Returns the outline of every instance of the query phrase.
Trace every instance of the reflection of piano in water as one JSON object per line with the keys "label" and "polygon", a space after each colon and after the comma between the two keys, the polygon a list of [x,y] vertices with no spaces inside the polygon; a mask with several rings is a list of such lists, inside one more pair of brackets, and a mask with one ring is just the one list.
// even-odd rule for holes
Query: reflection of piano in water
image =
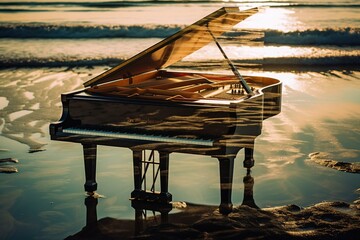
{"label": "reflection of piano in water", "polygon": [[[86,180],[85,191],[92,192],[97,189],[96,176],[96,145],[103,145],[125,147],[133,149],[134,176],[135,188],[131,198],[163,202],[170,202],[172,198],[168,190],[169,153],[175,152],[208,155],[219,159],[220,167],[221,201],[220,210],[225,213],[231,211],[231,189],[234,159],[240,149],[245,147],[245,157],[244,166],[250,168],[253,164],[254,139],[261,133],[262,121],[280,112],[281,94],[281,82],[273,78],[250,76],[241,76],[226,55],[217,41],[217,37],[228,31],[236,24],[256,12],[256,8],[240,12],[238,8],[222,8],[215,12],[98,76],[83,85],[87,88],[62,95],[63,115],[59,121],[50,125],[51,140],[77,142],[83,144]],[[166,68],[209,43],[214,40],[228,62],[235,75],[171,71]],[[143,177],[146,167],[142,167],[143,156],[142,151],[146,149],[159,151],[159,167],[161,186],[161,192],[157,194],[142,189]]]}
{"label": "reflection of piano in water", "polygon": [[[167,205],[137,201],[131,203],[135,211],[135,219],[117,219],[108,217],[97,220],[97,206],[100,200],[91,196],[85,198],[86,214],[86,226],[79,232],[66,238],[67,240],[84,239],[132,239],[138,237],[141,239],[172,239],[172,234],[174,234],[174,239],[180,239],[184,234],[186,239],[203,239],[202,233],[189,230],[197,222],[206,216],[217,215],[216,206],[191,204],[183,202],[175,204],[181,207],[175,213],[171,213],[172,208],[171,204]],[[244,205],[253,209],[258,209],[254,199],[253,192],[254,180],[250,172],[249,168],[243,179],[244,189],[243,201],[240,207]],[[254,212],[250,212],[249,216],[254,222],[246,222],[253,228],[258,223],[259,219],[253,217]],[[166,232],[161,232],[159,226],[166,226]],[[248,208],[244,208],[241,212],[247,213]],[[179,228],[179,226],[185,228],[183,233]],[[213,228],[213,225],[209,225],[208,228]],[[200,233],[200,236],[195,235]],[[218,218],[219,222],[222,221]]]}

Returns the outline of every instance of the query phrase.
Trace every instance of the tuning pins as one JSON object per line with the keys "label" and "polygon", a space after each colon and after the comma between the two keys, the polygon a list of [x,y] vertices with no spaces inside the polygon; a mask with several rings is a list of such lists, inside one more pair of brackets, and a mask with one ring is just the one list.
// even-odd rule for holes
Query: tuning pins
{"label": "tuning pins", "polygon": [[231,94],[238,95],[244,94],[244,90],[240,83],[238,84],[230,84]]}

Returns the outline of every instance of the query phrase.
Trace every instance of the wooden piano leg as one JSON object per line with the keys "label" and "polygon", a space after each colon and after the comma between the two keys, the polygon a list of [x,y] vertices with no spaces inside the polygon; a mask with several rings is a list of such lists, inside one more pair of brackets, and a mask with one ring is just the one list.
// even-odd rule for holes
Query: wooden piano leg
{"label": "wooden piano leg", "polygon": [[85,176],[86,180],[84,186],[86,192],[92,193],[97,190],[96,175],[96,162],[97,146],[93,144],[83,144],[84,161],[85,171]]}
{"label": "wooden piano leg", "polygon": [[245,158],[243,162],[243,167],[249,169],[253,167],[254,165],[254,160],[253,156],[254,148],[245,148]]}
{"label": "wooden piano leg", "polygon": [[159,198],[169,203],[171,200],[172,202],[172,196],[168,191],[168,187],[169,167],[169,153],[167,152],[159,152],[160,172],[160,179],[161,197]]}
{"label": "wooden piano leg", "polygon": [[231,200],[232,188],[233,175],[234,163],[234,157],[220,157],[222,158],[218,158],[219,162],[220,172],[220,181],[221,199],[221,203],[219,207],[219,211],[223,214],[227,214],[231,212],[232,210],[233,205]]}
{"label": "wooden piano leg", "polygon": [[133,165],[134,183],[134,189],[133,193],[139,193],[142,189],[142,150],[133,150]]}

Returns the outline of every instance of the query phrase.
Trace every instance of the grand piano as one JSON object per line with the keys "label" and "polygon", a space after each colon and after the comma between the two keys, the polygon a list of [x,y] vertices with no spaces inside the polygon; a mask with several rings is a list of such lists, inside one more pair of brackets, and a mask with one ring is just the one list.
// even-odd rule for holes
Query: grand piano
{"label": "grand piano", "polygon": [[[244,167],[250,168],[254,165],[253,154],[255,138],[260,135],[263,120],[279,113],[281,108],[281,80],[259,76],[242,76],[221,47],[218,37],[231,30],[236,24],[257,12],[257,8],[241,11],[236,7],[225,7],[216,11],[103,73],[84,83],[84,89],[62,94],[63,113],[59,121],[50,124],[50,134],[52,140],[82,143],[83,149],[86,181],[84,187],[87,192],[97,191],[96,174],[96,150],[98,145],[125,147],[133,150],[134,182],[135,188],[131,195],[132,199],[142,199],[169,203],[173,199],[168,189],[169,155],[174,152],[208,155],[218,159],[220,170],[221,202],[220,207],[224,213],[232,210],[231,189],[234,160],[238,152],[244,147],[245,151]],[[172,69],[173,65],[187,56],[211,42],[215,42],[234,74],[222,74],[210,72],[180,71]],[[144,170],[145,172],[143,150],[158,151],[161,188],[159,193],[142,189]]]}

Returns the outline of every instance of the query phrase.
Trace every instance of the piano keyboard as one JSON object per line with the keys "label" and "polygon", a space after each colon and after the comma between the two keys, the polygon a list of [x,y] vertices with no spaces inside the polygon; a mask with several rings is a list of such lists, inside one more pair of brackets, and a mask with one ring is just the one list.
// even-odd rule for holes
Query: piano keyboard
{"label": "piano keyboard", "polygon": [[205,139],[196,139],[176,137],[172,137],[160,135],[151,135],[143,134],[129,133],[125,133],[109,131],[104,131],[91,129],[77,128],[69,128],[63,129],[63,133],[94,136],[108,137],[112,138],[125,139],[145,141],[166,142],[171,143],[190,144],[194,145],[209,146],[213,146],[213,140]]}

